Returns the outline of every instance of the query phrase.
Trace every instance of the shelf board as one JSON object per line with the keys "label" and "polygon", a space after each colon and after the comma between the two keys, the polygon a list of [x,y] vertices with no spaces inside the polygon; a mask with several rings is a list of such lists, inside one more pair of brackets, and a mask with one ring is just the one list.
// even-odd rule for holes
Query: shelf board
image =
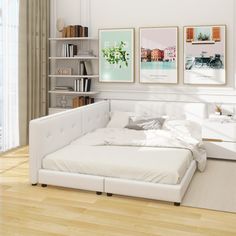
{"label": "shelf board", "polygon": [[71,91],[67,91],[55,90],[51,90],[47,92],[50,92],[48,93],[55,94],[60,94],[75,95],[95,95],[99,93],[98,91],[83,92]]}
{"label": "shelf board", "polygon": [[192,44],[215,44],[215,41],[192,41]]}
{"label": "shelf board", "polygon": [[49,41],[69,41],[84,40],[98,40],[98,38],[92,37],[70,37],[66,38],[49,38]]}
{"label": "shelf board", "polygon": [[82,57],[84,56],[80,56],[78,57],[49,57],[50,60],[98,60],[98,57],[92,56],[86,56]]}
{"label": "shelf board", "polygon": [[97,78],[100,76],[98,75],[48,75],[48,77],[53,78]]}

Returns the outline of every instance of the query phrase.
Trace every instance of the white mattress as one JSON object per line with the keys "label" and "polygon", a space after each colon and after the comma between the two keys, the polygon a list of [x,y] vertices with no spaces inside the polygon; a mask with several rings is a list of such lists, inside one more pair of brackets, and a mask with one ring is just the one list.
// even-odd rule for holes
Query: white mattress
{"label": "white mattress", "polygon": [[42,164],[44,169],[67,172],[102,176],[150,182],[154,183],[171,184],[176,184],[180,182],[193,159],[191,152],[189,150],[174,148],[139,147],[119,146],[89,146],[85,145],[80,146],[71,144],[45,157]]}

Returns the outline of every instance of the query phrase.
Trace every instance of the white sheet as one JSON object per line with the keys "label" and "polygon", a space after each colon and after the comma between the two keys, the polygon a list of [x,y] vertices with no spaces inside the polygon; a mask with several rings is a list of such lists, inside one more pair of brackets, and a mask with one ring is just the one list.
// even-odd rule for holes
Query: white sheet
{"label": "white sheet", "polygon": [[187,125],[181,124],[181,122],[177,122],[178,126],[174,129],[171,125],[170,129],[166,128],[166,130],[137,130],[118,128],[106,128],[98,129],[94,132],[88,134],[73,142],[72,141],[72,145],[98,145],[119,146],[142,147],[154,147],[158,148],[162,147],[167,148],[183,149],[190,150],[194,158],[197,162],[199,171],[204,171],[206,164],[206,151],[202,146],[202,142],[192,135],[191,126]]}
{"label": "white sheet", "polygon": [[[45,157],[42,164],[44,169],[69,172],[111,177],[142,181],[167,184],[175,184],[179,183],[190,165],[192,158],[191,152],[189,150],[179,149],[144,147],[135,147],[103,146],[90,146],[86,145],[91,134],[78,140],[72,144],[61,149]],[[98,142],[98,137],[93,137],[97,139]]]}

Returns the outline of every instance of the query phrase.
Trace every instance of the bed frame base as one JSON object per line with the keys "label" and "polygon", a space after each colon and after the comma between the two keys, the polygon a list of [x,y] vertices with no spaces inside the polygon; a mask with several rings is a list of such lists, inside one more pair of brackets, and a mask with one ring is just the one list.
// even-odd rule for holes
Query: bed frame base
{"label": "bed frame base", "polygon": [[34,186],[37,186],[37,183],[33,183],[30,185]]}
{"label": "bed frame base", "polygon": [[41,187],[45,188],[46,186],[47,188],[47,184],[41,184]]}
{"label": "bed frame base", "polygon": [[95,191],[99,195],[105,192],[109,198],[114,194],[123,195],[134,197],[138,197],[150,199],[174,202],[175,207],[176,206],[180,205],[183,197],[196,170],[196,162],[192,161],[182,180],[179,184],[175,185],[162,184],[156,183],[152,183],[116,178],[112,178],[90,175],[72,173],[57,171],[53,171],[44,169],[40,169],[38,173],[38,182],[44,187],[51,185],[86,190]]}

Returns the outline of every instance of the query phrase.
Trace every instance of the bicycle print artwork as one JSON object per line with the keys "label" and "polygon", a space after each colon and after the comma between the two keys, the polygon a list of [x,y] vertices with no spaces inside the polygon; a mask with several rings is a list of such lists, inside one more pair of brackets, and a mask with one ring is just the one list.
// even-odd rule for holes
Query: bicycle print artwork
{"label": "bicycle print artwork", "polygon": [[226,25],[218,25],[216,26],[192,26],[184,27],[184,82],[187,84],[201,84],[205,85],[210,84],[225,84],[225,41]]}

